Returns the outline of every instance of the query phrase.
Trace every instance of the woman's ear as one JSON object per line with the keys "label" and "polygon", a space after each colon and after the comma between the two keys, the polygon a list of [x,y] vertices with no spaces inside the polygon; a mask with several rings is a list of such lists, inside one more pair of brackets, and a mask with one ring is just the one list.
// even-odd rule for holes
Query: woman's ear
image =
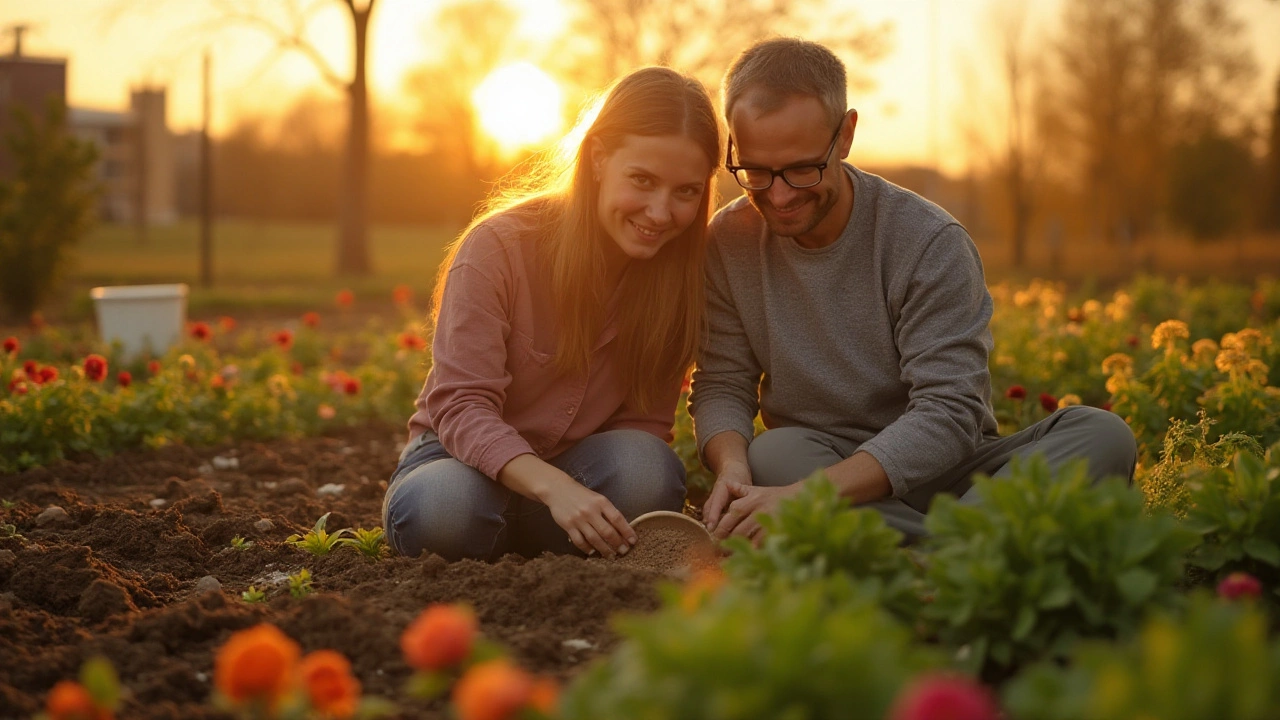
{"label": "woman's ear", "polygon": [[593,170],[593,177],[597,183],[600,179],[603,165],[607,158],[607,153],[603,142],[597,137],[593,137],[588,140],[590,147],[590,160]]}

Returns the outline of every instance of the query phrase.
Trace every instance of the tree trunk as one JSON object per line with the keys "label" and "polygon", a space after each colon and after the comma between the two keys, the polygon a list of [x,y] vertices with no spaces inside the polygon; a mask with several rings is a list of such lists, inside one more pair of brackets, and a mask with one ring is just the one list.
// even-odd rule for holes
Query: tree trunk
{"label": "tree trunk", "polygon": [[364,10],[351,7],[355,40],[355,68],[352,80],[348,88],[349,122],[340,187],[340,222],[336,274],[341,275],[367,275],[371,273],[368,244],[369,158],[369,107],[366,68],[367,52],[367,32],[373,5],[372,1]]}

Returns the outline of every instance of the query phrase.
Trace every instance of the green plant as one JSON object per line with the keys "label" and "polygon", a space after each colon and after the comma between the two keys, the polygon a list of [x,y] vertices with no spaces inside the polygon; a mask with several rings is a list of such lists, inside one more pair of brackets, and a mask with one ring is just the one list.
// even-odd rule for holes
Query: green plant
{"label": "green plant", "polygon": [[51,689],[49,706],[57,705],[61,711],[53,714],[40,713],[34,716],[34,720],[60,720],[71,717],[111,718],[117,710],[125,693],[120,684],[118,675],[108,659],[96,654],[81,665],[78,681],[62,680]]}
{"label": "green plant", "polygon": [[1180,517],[1185,517],[1190,505],[1190,496],[1186,481],[1187,476],[1210,468],[1227,466],[1236,452],[1246,452],[1262,457],[1264,450],[1254,437],[1243,433],[1231,432],[1210,441],[1212,425],[1216,422],[1202,408],[1194,425],[1174,418],[1164,438],[1159,463],[1140,477],[1139,484],[1150,507],[1163,507]]}
{"label": "green plant", "polygon": [[264,592],[251,585],[246,591],[242,592],[242,598],[244,602],[251,603],[260,603],[265,602],[266,596]]}
{"label": "green plant", "polygon": [[339,543],[344,536],[350,534],[351,530],[345,528],[332,533],[326,531],[325,526],[331,513],[326,513],[318,519],[312,530],[305,535],[292,534],[286,539],[287,543],[307,551],[316,556],[323,556],[329,554]]}
{"label": "green plant", "polygon": [[0,499],[0,506],[4,509],[11,509],[16,506],[15,502],[5,499]]}
{"label": "green plant", "polygon": [[383,528],[377,527],[372,529],[359,528],[351,532],[352,536],[338,540],[338,543],[351,546],[364,555],[375,560],[382,558],[386,552],[387,547]]}
{"label": "green plant", "polygon": [[246,540],[243,536],[236,535],[230,540],[230,547],[236,550],[246,550],[254,545],[254,542]]}
{"label": "green plant", "polygon": [[767,534],[759,548],[742,538],[734,538],[724,544],[733,552],[725,563],[725,570],[734,578],[760,587],[780,577],[799,585],[834,574],[842,574],[882,605],[903,620],[911,622],[919,615],[921,570],[902,546],[903,535],[886,524],[881,514],[873,510],[853,508],[847,499],[840,497],[822,470],[805,480],[799,494],[782,502],[776,514],[763,516],[759,521]]}
{"label": "green plant", "polygon": [[15,110],[16,130],[8,139],[8,149],[15,166],[12,178],[0,182],[0,300],[19,317],[27,317],[48,295],[65,263],[66,249],[77,242],[94,222],[97,190],[92,177],[97,154],[93,144],[76,138],[66,130],[66,107],[61,101],[51,100],[43,116],[38,118],[18,105]]}
{"label": "green plant", "polygon": [[1090,642],[1073,649],[1066,664],[1046,663],[1028,668],[1005,687],[1004,700],[1011,720],[1124,720],[1147,718],[1154,720],[1268,720],[1280,716],[1280,645],[1268,638],[1265,617],[1254,606],[1216,602],[1203,594],[1193,599],[1185,617],[1162,615],[1147,621],[1137,636],[1123,644]]}
{"label": "green plant", "polygon": [[616,623],[625,640],[614,654],[579,677],[567,691],[562,706],[565,720],[605,718],[663,718],[669,720],[742,720],[788,718],[883,717],[901,687],[913,674],[941,663],[935,652],[912,644],[912,633],[879,608],[861,598],[845,577],[831,577],[796,586],[781,581],[762,588],[728,585],[693,606],[673,588],[664,589],[665,606],[652,616],[628,617]]}
{"label": "green plant", "polygon": [[18,532],[15,524],[0,524],[0,538],[9,538],[16,539],[20,541],[25,541],[25,537]]}
{"label": "green plant", "polygon": [[1280,448],[1278,444],[1268,450],[1264,460],[1245,452],[1236,454],[1231,468],[1211,468],[1189,480],[1191,505],[1187,519],[1188,526],[1203,535],[1203,542],[1190,557],[1193,564],[1220,576],[1239,570],[1255,575],[1268,587],[1274,587],[1280,579]]}
{"label": "green plant", "polygon": [[312,583],[312,575],[308,569],[304,568],[296,573],[288,576],[289,587],[291,596],[299,599],[305,597],[314,591]]}
{"label": "green plant", "polygon": [[1164,511],[1148,514],[1142,494],[1114,477],[1092,485],[1083,460],[1052,471],[1043,457],[1034,456],[1025,462],[1013,461],[1009,478],[978,478],[974,485],[978,502],[970,505],[950,496],[938,496],[926,518],[928,561],[927,575],[934,601],[924,607],[924,616],[933,623],[941,640],[954,648],[966,648],[970,667],[1000,674],[1027,661],[1060,655],[1078,637],[1125,635],[1135,630],[1147,609],[1176,602],[1175,586],[1183,577],[1184,554],[1195,545],[1198,536]]}

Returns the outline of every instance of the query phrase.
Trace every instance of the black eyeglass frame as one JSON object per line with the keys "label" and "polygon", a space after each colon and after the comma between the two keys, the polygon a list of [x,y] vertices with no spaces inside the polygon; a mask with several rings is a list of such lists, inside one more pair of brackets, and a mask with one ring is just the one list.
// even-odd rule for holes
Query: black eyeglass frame
{"label": "black eyeglass frame", "polygon": [[[789,186],[795,189],[804,189],[816,186],[822,182],[824,171],[830,164],[830,157],[836,145],[844,125],[843,117],[833,135],[828,149],[824,155],[824,161],[820,163],[807,163],[788,166],[777,170],[767,168],[736,165],[732,165],[733,137],[729,136],[726,150],[725,169],[731,173],[738,184],[745,189],[753,191],[762,191],[770,189],[776,177],[781,177]],[[757,171],[770,173],[770,182],[762,187],[752,187],[744,182],[738,174],[739,171]],[[796,185],[787,178],[786,173],[795,170],[809,170],[815,168],[818,172],[818,177],[815,182],[802,185]]]}

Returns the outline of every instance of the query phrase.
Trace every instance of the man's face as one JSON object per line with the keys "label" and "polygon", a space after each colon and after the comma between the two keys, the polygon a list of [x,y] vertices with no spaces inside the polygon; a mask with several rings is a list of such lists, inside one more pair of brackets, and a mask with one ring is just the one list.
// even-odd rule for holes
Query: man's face
{"label": "man's face", "polygon": [[735,105],[729,124],[734,147],[733,164],[743,166],[778,170],[795,165],[828,163],[819,185],[796,190],[778,176],[774,178],[771,186],[765,190],[747,191],[750,200],[776,235],[798,238],[814,233],[834,230],[837,236],[841,228],[820,227],[839,201],[845,182],[840,160],[847,157],[852,138],[842,131],[830,155],[826,155],[834,129],[830,117],[819,100],[813,97],[795,96],[777,110],[761,116],[748,95]]}

